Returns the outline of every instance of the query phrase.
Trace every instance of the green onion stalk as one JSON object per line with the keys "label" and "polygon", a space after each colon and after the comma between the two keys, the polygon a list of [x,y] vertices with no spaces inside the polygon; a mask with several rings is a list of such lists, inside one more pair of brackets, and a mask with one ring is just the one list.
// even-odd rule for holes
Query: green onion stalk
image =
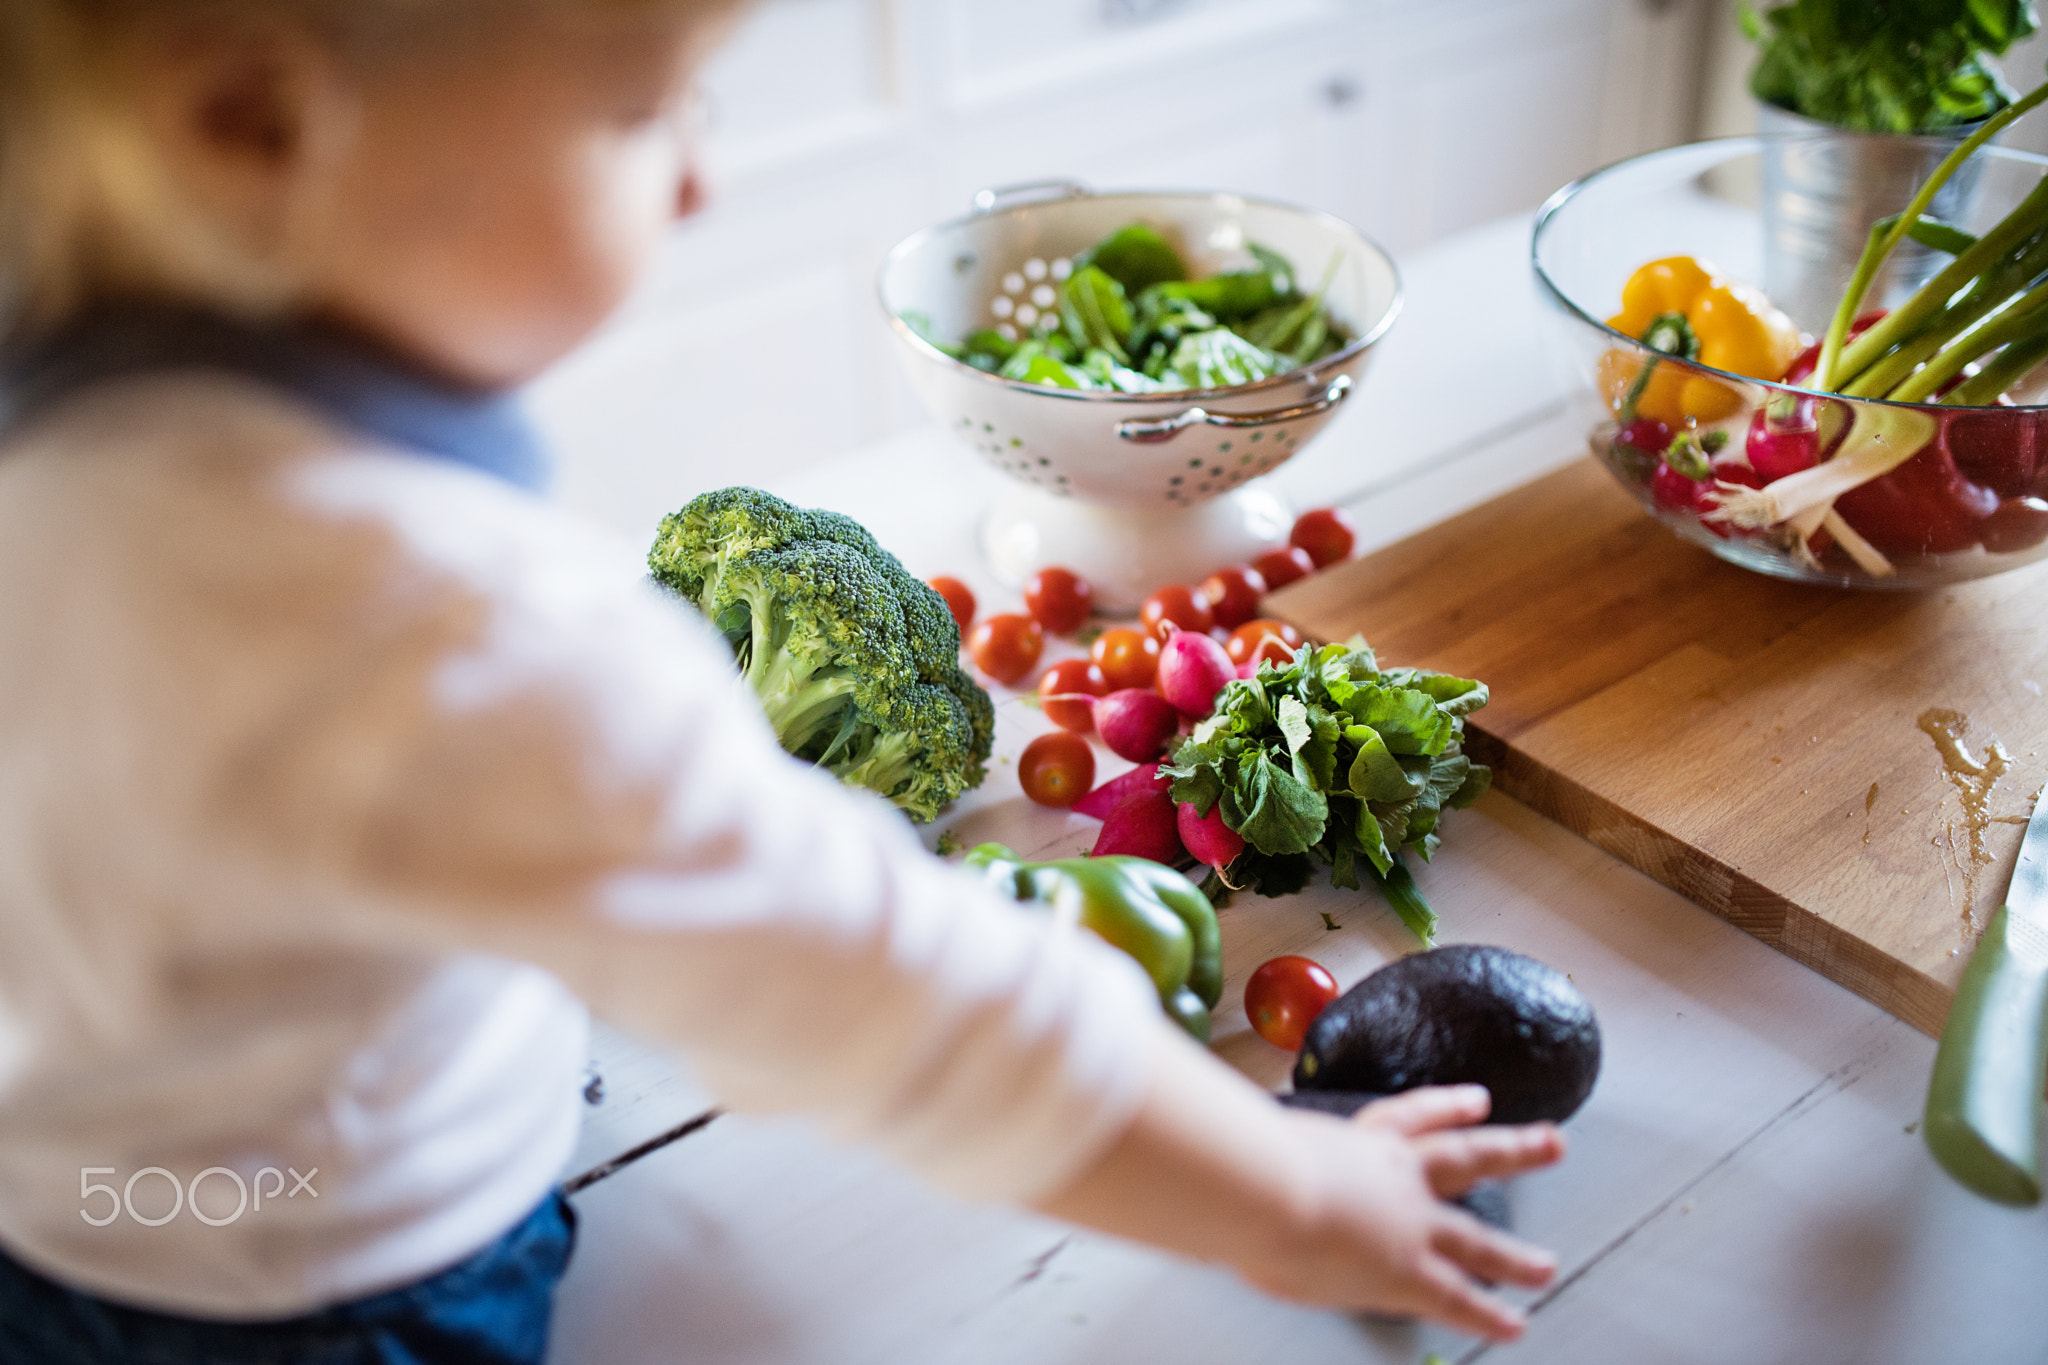
{"label": "green onion stalk", "polygon": [[[2048,99],[2047,83],[1992,116],[1945,157],[1898,215],[1873,223],[1860,259],[1823,339],[1811,387],[1822,392],[1900,404],[1988,405],[2048,358],[2048,175],[2004,219],[1978,237],[1927,215],[1935,196],[1971,156],[2016,120]],[[1719,499],[1724,517],[1737,526],[1756,528],[1789,524],[1802,540],[1825,526],[1872,573],[1892,572],[1882,555],[1864,545],[1831,509],[1835,498],[1894,469],[1922,449],[1937,431],[1933,418],[1913,408],[1858,403],[1852,410],[1850,428],[1833,458],[1755,490],[1723,484]],[[1952,258],[1908,299],[1852,338],[1850,332],[1872,284],[1892,253],[1909,237]]]}
{"label": "green onion stalk", "polygon": [[[1991,118],[1947,155],[1898,216],[1876,223],[1825,337],[1813,382],[1818,389],[1847,394],[1863,373],[1897,352],[1941,356],[1987,318],[2009,310],[2014,298],[2035,301],[2025,290],[2048,265],[2041,239],[2048,233],[2048,177],[2002,221],[1977,239],[1925,215],[1935,196],[1976,151],[2021,116],[2048,98],[2048,85],[2043,85]],[[1908,300],[1851,341],[1848,333],[1876,276],[1893,251],[1912,234],[1953,253],[1953,260]],[[1996,329],[1985,335],[1986,346],[1972,351],[1942,377],[1916,385],[1930,393],[1969,363],[2018,338]],[[2048,332],[2048,315],[2041,315],[2025,338]],[[1852,396],[1891,397],[1894,391]],[[1900,376],[1900,384],[1913,381],[1910,374]]]}

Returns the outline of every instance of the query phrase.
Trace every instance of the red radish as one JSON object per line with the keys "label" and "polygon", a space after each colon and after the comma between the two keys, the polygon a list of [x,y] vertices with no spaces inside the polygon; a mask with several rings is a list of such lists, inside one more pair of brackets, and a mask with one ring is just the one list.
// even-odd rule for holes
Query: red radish
{"label": "red radish", "polygon": [[1162,645],[1157,676],[1157,691],[1178,711],[1192,719],[1203,719],[1212,713],[1217,694],[1236,674],[1224,647],[1208,635],[1181,629],[1171,634]]}
{"label": "red radish", "polygon": [[1167,700],[1149,689],[1127,688],[1112,693],[1094,703],[1094,715],[1097,732],[1109,749],[1120,756],[1138,763],[1156,760],[1179,729],[1180,715]]}
{"label": "red radish", "polygon": [[2032,548],[2048,538],[2048,501],[2033,497],[2007,499],[1981,524],[1982,544],[1987,551],[1994,553],[2010,553]]}
{"label": "red radish", "polygon": [[[1758,410],[1753,417],[1745,441],[1746,460],[1766,484],[1816,465],[1823,453],[1822,415],[1824,399],[1779,397]],[[1848,425],[1844,422],[1831,422],[1833,439],[1839,440]]]}
{"label": "red radish", "polygon": [[1186,857],[1177,832],[1174,804],[1164,792],[1140,791],[1122,801],[1105,821],[1091,856],[1127,855],[1149,859],[1170,866],[1180,862]]}
{"label": "red radish", "polygon": [[1941,438],[1963,476],[2011,500],[2048,493],[2048,442],[2041,438],[2046,434],[2034,414],[1995,410],[1984,411],[1962,410],[1944,419]]}
{"label": "red radish", "polygon": [[1946,446],[1934,441],[1888,473],[1844,493],[1836,500],[1836,509],[1847,523],[1882,553],[1893,556],[1958,553],[1981,543],[1983,525],[2002,505],[1997,493],[1964,477]]}
{"label": "red radish", "polygon": [[1126,798],[1139,792],[1154,791],[1163,794],[1170,788],[1170,780],[1160,775],[1156,764],[1142,761],[1137,767],[1106,781],[1076,802],[1071,808],[1074,812],[1105,821]]}
{"label": "red radish", "polygon": [[1206,817],[1199,815],[1193,803],[1180,803],[1176,809],[1177,832],[1182,845],[1198,861],[1220,870],[1228,866],[1243,850],[1245,843],[1243,838],[1225,824],[1219,801]]}
{"label": "red radish", "polygon": [[1732,529],[1720,514],[1718,504],[1714,499],[1717,482],[1726,482],[1751,487],[1762,486],[1763,479],[1755,470],[1744,464],[1724,460],[1713,465],[1710,479],[1695,481],[1666,465],[1660,462],[1652,477],[1651,490],[1659,505],[1678,511],[1690,512],[1699,518],[1703,527],[1721,539],[1731,538]]}
{"label": "red radish", "polygon": [[[1816,341],[1794,359],[1781,380],[1785,384],[1798,387],[1808,386],[1815,373],[1822,342]],[[1851,341],[1857,338],[1867,329],[1886,316],[1888,310],[1880,309],[1862,314],[1855,319],[1847,335]]]}
{"label": "red radish", "polygon": [[1703,513],[1711,507],[1706,498],[1712,489],[1712,481],[1697,481],[1660,462],[1653,472],[1650,485],[1653,496],[1659,505],[1677,511]]}
{"label": "red radish", "polygon": [[1619,429],[1616,435],[1616,443],[1628,446],[1644,454],[1659,456],[1669,447],[1672,435],[1669,425],[1655,418],[1639,417]]}

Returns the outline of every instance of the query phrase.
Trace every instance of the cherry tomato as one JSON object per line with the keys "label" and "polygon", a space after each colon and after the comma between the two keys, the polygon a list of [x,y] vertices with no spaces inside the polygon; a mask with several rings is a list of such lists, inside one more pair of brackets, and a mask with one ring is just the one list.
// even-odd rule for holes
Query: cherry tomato
{"label": "cherry tomato", "polygon": [[1148,631],[1163,641],[1170,633],[1164,623],[1171,622],[1178,629],[1206,633],[1214,623],[1210,602],[1202,591],[1182,585],[1172,585],[1157,590],[1146,599],[1141,608],[1141,619]]}
{"label": "cherry tomato", "polygon": [[1327,507],[1308,510],[1301,515],[1294,524],[1289,537],[1291,545],[1306,552],[1318,570],[1352,556],[1356,541],[1355,527],[1349,515],[1339,508]]}
{"label": "cherry tomato", "polygon": [[1088,658],[1068,658],[1055,663],[1043,676],[1039,689],[1042,710],[1048,718],[1065,730],[1084,735],[1093,729],[1092,698],[1103,696],[1110,690],[1102,670]]}
{"label": "cherry tomato", "polygon": [[1038,622],[1022,614],[1002,613],[986,618],[974,626],[967,639],[967,649],[975,664],[991,677],[1006,685],[1013,685],[1029,673],[1042,653],[1043,633]]}
{"label": "cherry tomato", "polygon": [[1296,546],[1291,545],[1275,549],[1259,556],[1253,562],[1253,566],[1264,578],[1269,590],[1276,590],[1307,576],[1315,571],[1316,565],[1307,552]]}
{"label": "cherry tomato", "polygon": [[1039,736],[1029,743],[1018,760],[1018,773],[1025,795],[1036,804],[1057,807],[1069,807],[1093,788],[1095,764],[1091,747],[1081,736],[1062,730]]}
{"label": "cherry tomato", "polygon": [[1246,1013],[1256,1032],[1269,1043],[1292,1052],[1300,1050],[1313,1019],[1340,994],[1334,975],[1316,961],[1299,955],[1285,955],[1269,960],[1258,967],[1247,981],[1244,999]]}
{"label": "cherry tomato", "polygon": [[1160,647],[1159,639],[1147,632],[1128,628],[1114,628],[1104,632],[1092,645],[1091,656],[1111,690],[1153,687],[1156,678]]}
{"label": "cherry tomato", "polygon": [[943,597],[964,639],[972,624],[976,609],[976,600],[972,591],[964,582],[949,576],[940,576],[927,580],[928,585]]}
{"label": "cherry tomato", "polygon": [[1201,591],[1210,602],[1215,625],[1231,630],[1256,616],[1267,585],[1260,572],[1248,566],[1236,565],[1215,570],[1201,585]]}
{"label": "cherry tomato", "polygon": [[1047,630],[1059,635],[1070,635],[1081,628],[1093,611],[1093,588],[1086,580],[1064,568],[1048,567],[1032,575],[1024,588],[1024,598],[1028,612]]}
{"label": "cherry tomato", "polygon": [[1226,650],[1233,663],[1243,666],[1247,661],[1267,660],[1280,664],[1290,661],[1303,638],[1298,630],[1284,623],[1268,619],[1254,619],[1243,624],[1233,631],[1226,644]]}

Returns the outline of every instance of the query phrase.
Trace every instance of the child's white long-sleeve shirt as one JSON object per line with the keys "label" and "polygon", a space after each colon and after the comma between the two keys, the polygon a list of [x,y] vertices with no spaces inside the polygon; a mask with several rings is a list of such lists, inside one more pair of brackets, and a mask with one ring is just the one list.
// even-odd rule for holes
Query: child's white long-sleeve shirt
{"label": "child's white long-sleeve shirt", "polygon": [[[1108,1143],[1140,1101],[1164,1027],[1148,980],[1121,954],[993,897],[924,853],[894,811],[782,756],[715,637],[643,583],[638,554],[476,470],[383,448],[250,381],[194,372],[103,383],[56,404],[0,446],[0,1249],[79,1288],[143,1306],[209,1317],[281,1317],[410,1281],[458,1260],[516,1222],[559,1178],[579,1121],[585,1002],[618,1023],[674,1045],[729,1104],[812,1114],[844,1136],[877,1144],[945,1188],[975,1197],[1020,1199],[1054,1188]],[[263,1197],[235,1216],[238,1183]]]}

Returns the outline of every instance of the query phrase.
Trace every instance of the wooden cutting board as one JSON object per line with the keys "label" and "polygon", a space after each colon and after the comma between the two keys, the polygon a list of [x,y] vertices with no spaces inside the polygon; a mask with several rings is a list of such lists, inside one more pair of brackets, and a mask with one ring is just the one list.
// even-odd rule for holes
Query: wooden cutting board
{"label": "wooden cutting board", "polygon": [[[2004,896],[2026,819],[2048,770],[2048,563],[1959,587],[1920,593],[1857,592],[1784,583],[1727,564],[1671,535],[1589,458],[1367,558],[1328,570],[1271,597],[1268,609],[1321,639],[1364,634],[1385,662],[1429,667],[1487,681],[1493,701],[1470,719],[1472,753],[1495,765],[1497,787],[1925,1032],[1938,1035],[1970,944]],[[2003,774],[1975,773],[1995,743],[2008,756]],[[1948,756],[1928,728],[1960,734]],[[1455,857],[1455,816],[1445,846]]]}

